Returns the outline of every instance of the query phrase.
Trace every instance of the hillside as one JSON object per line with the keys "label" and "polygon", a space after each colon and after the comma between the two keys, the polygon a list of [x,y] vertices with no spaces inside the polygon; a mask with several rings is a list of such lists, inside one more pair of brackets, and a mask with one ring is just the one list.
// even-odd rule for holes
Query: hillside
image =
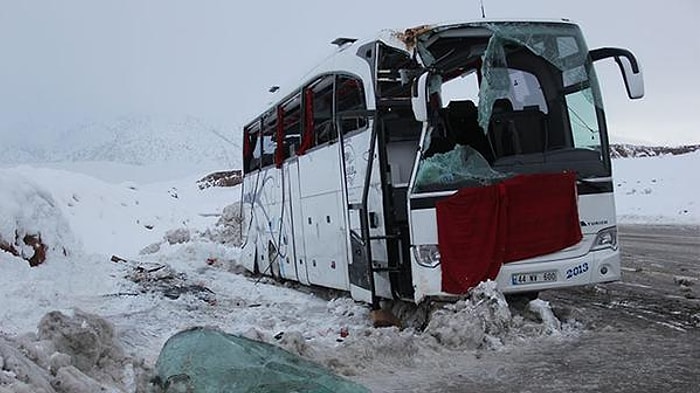
{"label": "hillside", "polygon": [[46,132],[47,136],[38,140],[24,140],[17,138],[0,145],[0,164],[10,165],[17,164],[69,162],[90,162],[97,161],[136,165],[147,165],[169,163],[187,163],[192,166],[223,169],[237,167],[239,162],[237,142],[232,142],[233,129],[222,130],[195,117],[187,117],[176,119],[165,119],[148,116],[132,116],[119,118],[109,122],[89,123],[53,132]]}

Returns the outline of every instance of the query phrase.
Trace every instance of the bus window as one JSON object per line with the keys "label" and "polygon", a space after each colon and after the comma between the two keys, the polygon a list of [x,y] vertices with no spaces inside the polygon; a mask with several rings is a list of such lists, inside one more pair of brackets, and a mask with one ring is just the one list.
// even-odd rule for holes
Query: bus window
{"label": "bus window", "polygon": [[281,105],[281,110],[283,129],[283,160],[292,157],[296,156],[296,153],[299,149],[301,142],[301,117],[302,113],[301,108],[301,93],[298,93],[292,98]]}
{"label": "bus window", "polygon": [[593,92],[588,88],[577,92],[568,94],[565,96],[572,133],[573,147],[577,149],[586,149],[602,151],[596,108],[592,103]]}
{"label": "bus window", "polygon": [[402,84],[398,70],[404,69],[407,70],[417,70],[421,68],[416,61],[412,58],[408,52],[403,51],[380,44],[379,47],[379,57],[377,67],[377,85],[378,95],[383,98],[406,99],[410,99],[411,89],[411,83]]}
{"label": "bus window", "polygon": [[260,122],[258,120],[244,128],[244,171],[247,173],[259,168],[260,163],[261,151],[259,140]]}
{"label": "bus window", "polygon": [[344,113],[356,111],[363,111],[366,109],[364,93],[362,82],[354,78],[346,76],[338,76],[336,82],[336,116],[340,117],[339,124],[341,134],[346,134],[356,130],[367,128],[367,118],[362,114],[357,113],[344,115]]}
{"label": "bus window", "polygon": [[336,131],[333,122],[333,93],[334,77],[330,75],[322,78],[310,86],[312,93],[312,100],[311,100],[313,119],[315,141],[314,145],[318,145],[329,142],[335,139],[336,135]]}
{"label": "bus window", "polygon": [[274,155],[276,150],[277,142],[276,129],[277,131],[277,115],[274,109],[263,116],[262,143],[262,168],[273,164],[274,160]]}

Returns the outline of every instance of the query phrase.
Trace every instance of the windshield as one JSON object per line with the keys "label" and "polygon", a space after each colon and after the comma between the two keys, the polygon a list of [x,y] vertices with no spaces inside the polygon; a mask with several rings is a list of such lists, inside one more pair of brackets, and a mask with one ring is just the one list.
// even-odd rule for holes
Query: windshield
{"label": "windshield", "polygon": [[[461,187],[494,182],[517,173],[576,171],[582,178],[610,176],[607,141],[601,96],[585,43],[577,26],[557,23],[482,23],[438,29],[419,37],[417,49],[424,63],[431,71],[428,87],[429,126],[425,138],[415,185],[416,191],[452,190]],[[476,162],[487,164],[489,171],[482,170],[470,177]],[[466,164],[465,157],[470,157],[478,153],[480,160]],[[465,145],[470,148],[465,155]]]}

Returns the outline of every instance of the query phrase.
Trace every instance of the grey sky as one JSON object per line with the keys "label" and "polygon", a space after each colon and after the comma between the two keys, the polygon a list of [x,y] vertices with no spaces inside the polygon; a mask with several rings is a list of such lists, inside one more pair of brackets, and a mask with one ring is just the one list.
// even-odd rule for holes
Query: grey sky
{"label": "grey sky", "polygon": [[[89,120],[107,120],[121,115],[148,114],[171,116],[191,115],[224,127],[233,135],[238,135],[238,128],[272,99],[266,88],[296,79],[332,51],[329,41],[339,36],[367,36],[382,28],[411,26],[425,23],[479,19],[479,0],[403,1],[358,0],[343,2],[304,0],[289,2],[264,0],[242,3],[232,1],[130,0],[113,1],[79,0],[50,1],[2,0],[0,11],[0,137],[26,136],[41,129],[65,127]],[[696,113],[700,108],[700,85],[696,69],[700,61],[700,37],[695,30],[700,4],[696,0],[670,1],[590,0],[577,2],[550,0],[511,1],[484,0],[487,18],[569,18],[581,24],[590,47],[617,46],[629,48],[639,57],[645,73],[646,99],[628,102],[614,62],[610,61],[599,67],[611,133],[618,136],[664,143],[700,143]]]}

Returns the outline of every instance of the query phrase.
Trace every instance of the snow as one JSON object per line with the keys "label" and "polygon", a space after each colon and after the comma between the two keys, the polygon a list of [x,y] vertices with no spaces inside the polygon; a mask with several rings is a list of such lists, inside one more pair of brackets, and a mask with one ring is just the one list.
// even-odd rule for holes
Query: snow
{"label": "snow", "polygon": [[613,160],[616,206],[619,222],[624,223],[687,224],[700,225],[700,175],[696,172],[696,168],[700,168],[700,150],[692,153],[675,156],[643,157],[637,158],[622,158]]}
{"label": "snow", "polygon": [[[138,167],[140,173],[122,172],[112,163],[92,163],[87,172],[79,165],[19,166],[0,170],[0,237],[14,241],[16,232],[39,233],[50,249],[45,263],[32,269],[25,260],[0,251],[0,321],[0,392],[47,391],[61,379],[76,392],[87,392],[99,385],[115,392],[141,391],[134,379],[152,367],[164,342],[178,331],[195,326],[209,326],[274,344],[318,362],[338,372],[376,389],[389,379],[415,384],[419,381],[409,370],[451,367],[464,368],[477,362],[478,352],[507,350],[526,342],[543,339],[560,340],[578,334],[576,321],[558,321],[547,302],[536,300],[527,305],[532,316],[513,314],[494,282],[483,283],[467,298],[434,310],[425,330],[371,327],[368,308],[340,293],[250,276],[238,267],[235,229],[238,188],[197,188],[195,181],[208,173],[195,171],[176,179],[154,173],[156,166]],[[700,152],[685,155],[614,160],[617,206],[620,222],[699,224],[698,198],[700,187],[691,168],[700,168]],[[46,314],[59,310],[67,324],[54,324],[67,333],[83,322],[88,326],[108,324],[115,336],[104,345],[119,356],[119,367],[85,372],[75,360],[85,353],[69,354],[46,343],[36,332],[46,326]],[[43,355],[28,356],[26,347],[46,345]],[[30,369],[43,376],[31,380],[20,372]],[[7,360],[18,358],[17,351],[26,358],[12,367]]]}

